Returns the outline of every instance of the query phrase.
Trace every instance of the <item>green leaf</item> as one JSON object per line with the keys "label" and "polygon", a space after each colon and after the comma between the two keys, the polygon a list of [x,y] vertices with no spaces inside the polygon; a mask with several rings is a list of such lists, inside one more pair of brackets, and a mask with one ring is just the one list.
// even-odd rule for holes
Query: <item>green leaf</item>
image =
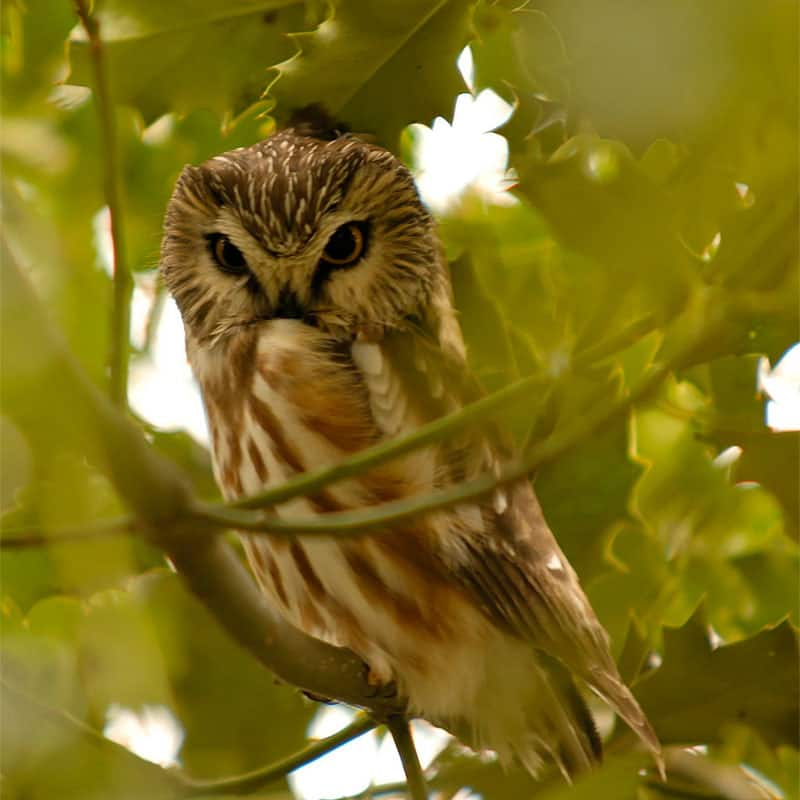
{"label": "green leaf", "polygon": [[20,2],[4,3],[2,9],[2,77],[3,81],[2,104],[4,115],[4,126],[8,123],[7,112],[12,109],[18,110],[27,106],[32,107],[49,93],[58,79],[64,60],[63,44],[75,20],[74,13],[69,4],[51,0],[28,0],[24,4]]}
{"label": "green leaf", "polygon": [[639,797],[638,788],[641,782],[638,774],[643,764],[643,758],[637,754],[622,757],[610,758],[601,767],[577,779],[574,786],[561,785],[536,795],[537,800],[597,800],[597,798],[614,798],[614,800],[635,800]]}
{"label": "green leaf", "polygon": [[332,3],[332,14],[314,31],[293,36],[300,52],[277,66],[278,76],[269,88],[269,95],[276,101],[278,118],[286,119],[292,111],[313,104],[320,104],[335,118],[353,130],[374,134],[386,147],[395,147],[402,128],[412,122],[430,123],[435,116],[450,114],[455,97],[464,87],[456,67],[456,57],[471,36],[470,20],[474,0],[387,0],[377,5],[356,0],[337,0]]}
{"label": "green leaf", "polygon": [[268,671],[234,643],[207,611],[183,586],[178,576],[163,569],[140,576],[130,583],[131,601],[146,617],[159,647],[161,661],[169,682],[172,706],[187,733],[181,753],[182,762],[193,776],[212,778],[244,772],[285,756],[305,745],[305,731],[316,709],[316,705],[306,700],[293,688],[279,685]]}
{"label": "green leaf", "polygon": [[[305,4],[300,0],[237,0],[221,5],[213,0],[171,2],[156,4],[131,0],[103,0],[96,8],[113,95],[115,102],[134,105],[149,122],[168,111],[186,113],[203,107],[223,115],[237,114],[258,100],[268,80],[266,68],[290,55],[293,49],[285,34],[302,28],[305,20]],[[92,86],[94,82],[88,44],[82,29],[74,29],[70,49],[71,66],[70,83]]]}
{"label": "green leaf", "polygon": [[[629,519],[628,497],[642,471],[642,467],[631,460],[627,450],[628,428],[626,420],[621,420],[600,431],[582,448],[543,468],[537,476],[535,486],[549,523],[571,562],[584,581],[588,581],[603,569],[604,534],[614,524]],[[636,563],[637,575],[642,564]]]}
{"label": "green leaf", "polygon": [[747,724],[772,745],[786,744],[797,747],[800,727],[798,685],[799,670],[797,634],[787,621],[745,640],[713,649],[701,609],[680,629],[665,629],[663,663],[661,667],[639,683],[635,692],[663,744],[699,744],[719,741],[724,726],[733,723]]}
{"label": "green leaf", "polygon": [[510,8],[498,3],[481,3],[476,11],[475,26],[478,36],[471,46],[474,63],[474,83],[476,91],[489,87],[515,107],[514,115],[500,129],[508,140],[511,152],[522,152],[525,147],[525,140],[535,130],[540,134],[550,126],[554,126],[556,136],[563,135],[563,115],[557,112],[556,101],[563,101],[568,95],[568,60],[561,36],[545,13],[524,7]]}
{"label": "green leaf", "polygon": [[4,795],[12,800],[50,800],[55,797],[65,800],[140,800],[145,797],[155,800],[171,800],[180,796],[176,779],[169,771],[135,756],[122,747],[109,741],[68,714],[43,702],[40,698],[4,680],[0,684],[0,709],[4,733]]}

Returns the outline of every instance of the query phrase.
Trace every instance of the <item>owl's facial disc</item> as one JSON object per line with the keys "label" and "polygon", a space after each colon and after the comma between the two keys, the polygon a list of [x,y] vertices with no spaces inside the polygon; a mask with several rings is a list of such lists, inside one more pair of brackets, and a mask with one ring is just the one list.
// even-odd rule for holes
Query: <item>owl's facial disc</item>
{"label": "owl's facial disc", "polygon": [[[306,298],[309,308],[304,308],[297,293],[287,286],[281,288],[271,313],[263,316],[270,318],[282,318],[299,319],[309,324],[315,324],[312,307],[326,281],[330,280],[331,275],[336,271],[355,268],[367,254],[370,225],[367,220],[355,220],[338,226],[328,238],[311,279],[310,292]],[[243,253],[225,233],[216,232],[205,235],[210,255],[220,273],[234,278],[249,276],[246,286],[254,295],[264,291],[257,277],[250,269]]]}
{"label": "owl's facial disc", "polygon": [[210,346],[239,328],[280,317],[302,320],[337,338],[351,336],[364,325],[390,327],[401,325],[406,317],[418,316],[441,278],[441,256],[431,216],[421,203],[410,172],[388,151],[347,137],[324,141],[288,130],[250,147],[223,153],[196,167],[187,167],[181,175],[167,211],[161,266],[165,281],[177,301],[191,338]]}

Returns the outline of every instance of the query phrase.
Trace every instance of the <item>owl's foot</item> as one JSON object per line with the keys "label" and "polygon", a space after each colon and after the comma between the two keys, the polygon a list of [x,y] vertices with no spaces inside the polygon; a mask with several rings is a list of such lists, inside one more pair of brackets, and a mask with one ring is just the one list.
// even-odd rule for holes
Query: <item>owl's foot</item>
{"label": "owl's foot", "polygon": [[398,697],[398,691],[396,683],[392,680],[391,671],[386,668],[382,669],[371,666],[365,663],[364,668],[366,675],[366,681],[371,690],[367,693],[369,697],[380,697],[386,699],[392,699]]}

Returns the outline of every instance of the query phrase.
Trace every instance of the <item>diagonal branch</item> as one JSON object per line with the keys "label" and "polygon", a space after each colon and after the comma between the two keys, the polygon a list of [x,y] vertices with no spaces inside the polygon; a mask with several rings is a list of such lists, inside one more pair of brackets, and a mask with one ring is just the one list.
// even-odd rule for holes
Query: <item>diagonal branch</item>
{"label": "diagonal branch", "polygon": [[122,194],[114,112],[105,64],[105,59],[98,20],[89,12],[87,0],[74,0],[76,11],[88,38],[91,58],[93,64],[95,104],[101,131],[102,143],[105,200],[109,210],[113,251],[113,297],[109,362],[110,366],[110,396],[115,405],[121,408],[127,408],[127,391],[130,327],[130,308],[133,289],[133,280],[126,258],[125,240],[122,209]]}
{"label": "diagonal branch", "polygon": [[[116,490],[141,523],[144,537],[167,554],[192,592],[206,605],[227,633],[282,680],[317,696],[333,698],[369,710],[378,718],[404,709],[405,699],[376,692],[367,679],[367,671],[361,659],[349,650],[332,646],[305,634],[274,612],[234,550],[221,535],[203,535],[207,526],[191,519],[192,496],[184,477],[171,462],[159,455],[146,441],[141,431],[100,393],[67,350],[10,253],[2,253],[3,292],[0,296],[0,320],[4,344],[4,368],[0,375],[0,396],[5,410],[36,449],[52,448],[52,437],[57,436],[62,446],[83,454],[113,482]],[[59,397],[59,415],[53,415],[52,397]],[[52,427],[41,426],[42,417],[52,419]]]}
{"label": "diagonal branch", "polygon": [[128,535],[142,532],[143,527],[137,518],[130,516],[115,519],[103,520],[66,528],[61,528],[48,532],[42,532],[38,529],[32,528],[5,528],[0,537],[0,549],[22,549],[71,543],[90,540],[118,535]]}
{"label": "diagonal branch", "polygon": [[242,775],[224,779],[195,781],[186,778],[184,795],[188,797],[219,795],[231,795],[248,794],[257,790],[268,784],[284,777],[295,770],[329,753],[344,744],[375,728],[377,723],[366,715],[359,715],[352,723],[331,736],[312,742],[300,751],[263,768]]}
{"label": "diagonal branch", "polygon": [[348,725],[330,736],[311,742],[296,753],[264,767],[238,776],[211,780],[196,780],[179,770],[163,768],[135,754],[68,712],[45,703],[24,688],[1,677],[0,682],[4,703],[14,708],[19,718],[35,718],[39,724],[52,725],[64,731],[64,738],[80,740],[93,749],[104,752],[113,760],[117,770],[135,771],[142,779],[169,791],[169,797],[192,797],[216,795],[242,795],[251,793],[281,778],[375,728],[377,723],[365,714],[360,714]]}
{"label": "diagonal branch", "polygon": [[383,528],[422,514],[477,499],[488,494],[498,487],[526,477],[543,465],[557,459],[582,442],[607,422],[627,412],[632,405],[649,395],[698,343],[692,340],[669,360],[656,365],[623,397],[601,406],[550,438],[531,447],[523,458],[509,462],[496,474],[485,474],[472,480],[430,493],[408,497],[356,511],[334,512],[304,519],[282,519],[275,515],[267,517],[234,508],[215,506],[199,506],[188,511],[197,521],[253,532],[303,536],[326,535],[348,535]]}

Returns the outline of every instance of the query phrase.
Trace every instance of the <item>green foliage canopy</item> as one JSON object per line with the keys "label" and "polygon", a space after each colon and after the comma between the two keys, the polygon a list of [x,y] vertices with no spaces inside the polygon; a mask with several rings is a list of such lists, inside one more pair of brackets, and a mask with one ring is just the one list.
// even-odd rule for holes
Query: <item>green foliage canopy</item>
{"label": "green foliage canopy", "polygon": [[[491,391],[536,374],[547,388],[510,406],[505,417],[520,443],[545,441],[567,431],[594,408],[621,399],[653,365],[674,359],[674,370],[647,395],[559,457],[542,464],[535,485],[552,526],[609,632],[625,672],[665,745],[707,745],[711,770],[690,774],[677,765],[668,789],[673,797],[747,796],[746,778],[735,773],[739,795],[723,794],[723,765],[750,764],[790,796],[797,796],[798,435],[764,427],[762,401],[755,392],[758,359],[776,361],[798,338],[797,6],[791,0],[612,2],[541,0],[520,8],[504,0],[236,0],[152,4],[141,0],[99,0],[93,12],[101,35],[118,149],[127,261],[140,279],[155,268],[164,205],[182,164],[256,141],[287,119],[294,108],[319,101],[351,128],[409,156],[412,123],[448,115],[458,92],[463,90],[454,61],[464,45],[471,44],[475,60],[475,90],[491,88],[516,106],[505,135],[517,178],[515,206],[488,206],[469,194],[441,216],[442,231],[474,371]],[[3,301],[2,507],[6,527],[36,529],[46,546],[2,551],[3,768],[9,798],[180,797],[186,788],[175,777],[98,737],[110,704],[171,707],[186,731],[182,765],[196,778],[247,771],[301,748],[314,707],[296,692],[275,682],[231,641],[163,563],[163,555],[136,536],[57,544],[46,538],[126,511],[115,480],[90,455],[73,426],[71,399],[45,351],[25,351],[27,310],[9,291]],[[2,13],[3,272],[20,265],[74,359],[97,386],[107,385],[112,280],[100,266],[95,219],[104,206],[108,147],[98,129],[92,48],[69,2],[6,2]],[[571,790],[448,751],[439,759],[434,786],[472,786],[488,799],[663,796],[655,784],[636,776],[641,763],[623,732],[611,733],[608,765]],[[206,452],[184,434],[147,430],[154,448],[189,476],[195,493],[216,500]],[[743,449],[734,464],[716,456],[733,445]],[[286,783],[263,796],[288,797]],[[147,358],[148,341],[132,357]]]}

